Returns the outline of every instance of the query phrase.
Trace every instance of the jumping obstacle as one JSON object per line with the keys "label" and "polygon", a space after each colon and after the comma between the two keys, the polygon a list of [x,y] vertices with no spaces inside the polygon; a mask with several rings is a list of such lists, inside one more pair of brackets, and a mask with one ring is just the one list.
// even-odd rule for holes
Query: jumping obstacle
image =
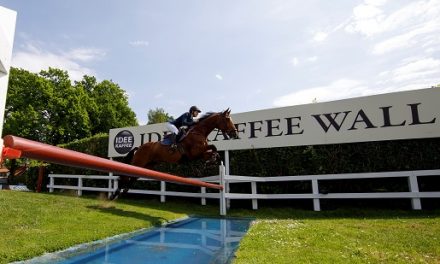
{"label": "jumping obstacle", "polygon": [[2,154],[2,158],[19,158],[23,157],[57,164],[76,167],[90,169],[105,172],[112,172],[116,174],[133,177],[146,178],[150,178],[162,181],[172,182],[209,188],[223,190],[223,186],[192,179],[185,178],[169,174],[110,160],[70,150],[61,148],[38,142],[11,135],[8,135],[3,138],[5,147]]}

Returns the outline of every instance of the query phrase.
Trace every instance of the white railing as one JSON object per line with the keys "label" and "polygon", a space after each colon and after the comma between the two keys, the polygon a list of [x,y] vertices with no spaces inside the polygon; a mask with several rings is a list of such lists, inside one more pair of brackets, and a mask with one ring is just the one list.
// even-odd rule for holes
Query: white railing
{"label": "white railing", "polygon": [[[226,215],[229,200],[238,199],[247,199],[252,200],[252,207],[254,210],[258,209],[258,200],[263,199],[312,199],[314,210],[321,211],[320,202],[321,199],[381,199],[398,198],[411,199],[412,209],[417,210],[422,210],[421,198],[440,198],[440,191],[428,192],[419,192],[418,177],[433,176],[440,177],[440,170],[399,171],[393,172],[367,173],[337,174],[293,176],[261,177],[255,177],[231,175],[225,175],[225,170],[224,166],[220,166],[220,172],[218,176],[213,176],[197,179],[202,181],[219,183],[225,187],[224,190],[217,193],[207,193],[205,187],[201,187],[200,192],[196,193],[186,192],[166,191],[166,182],[161,181],[160,190],[141,190],[131,189],[129,193],[156,195],[160,195],[160,202],[165,202],[167,196],[171,196],[201,198],[201,204],[206,206],[206,199],[220,199],[220,215]],[[353,193],[319,193],[319,184],[321,181],[334,180],[367,179],[373,179],[375,178],[407,178],[409,191],[405,192],[385,192]],[[77,190],[78,196],[82,195],[82,191],[89,191],[108,192],[109,195],[117,189],[118,185],[118,176],[100,176],[68,175],[50,174],[50,184],[47,186],[52,193],[55,189],[64,189]],[[257,191],[257,184],[269,182],[291,182],[293,181],[307,181],[311,182],[311,193],[271,194],[259,194]],[[229,185],[236,183],[251,183],[251,193],[233,193],[229,192]],[[90,187],[84,186],[84,179],[93,179],[108,180],[108,188]],[[55,178],[69,178],[78,179],[76,186],[68,185],[55,185]],[[139,179],[146,181],[156,181],[148,179]]]}
{"label": "white railing", "polygon": [[[251,186],[251,194],[233,193],[225,193],[227,199],[251,199],[253,209],[258,209],[257,199],[313,199],[314,211],[320,211],[320,199],[375,199],[398,198],[407,198],[411,199],[412,209],[417,210],[422,210],[420,198],[440,198],[440,191],[434,192],[419,192],[418,177],[427,176],[436,176],[440,177],[440,170],[421,170],[419,171],[401,171],[393,172],[371,173],[335,174],[296,176],[262,177],[253,177],[229,175],[225,176],[226,183],[250,182]],[[389,178],[397,178],[395,177],[408,178],[408,192],[382,192],[360,193],[319,193],[319,182],[329,180],[358,179]],[[311,181],[312,189],[312,193],[290,194],[257,194],[257,183],[266,182],[287,182],[289,181]]]}
{"label": "white railing", "polygon": [[[55,189],[76,190],[78,196],[82,196],[82,191],[108,192],[110,196],[117,188],[117,184],[119,177],[117,176],[112,176],[90,175],[78,175],[56,174],[49,174],[49,185],[47,185],[49,192],[53,192]],[[90,187],[84,186],[84,179],[107,180],[108,184],[107,188],[97,187]],[[55,185],[55,178],[70,179],[77,179],[77,185]]]}
{"label": "white railing", "polygon": [[[50,181],[47,187],[51,193],[56,189],[76,190],[78,196],[82,196],[82,191],[107,192],[109,197],[118,187],[118,182],[119,176],[95,175],[76,175],[54,174],[49,174]],[[184,197],[201,198],[202,205],[206,205],[206,198],[212,198],[219,199],[219,193],[206,193],[206,187],[200,187],[201,189],[200,193],[181,192],[171,191],[166,191],[166,186],[167,182],[163,181],[160,181],[160,190],[150,190],[130,189],[128,193],[155,195],[159,195],[161,203],[166,201],[166,196],[173,196]],[[84,180],[88,180],[86,179],[103,180],[109,181],[106,188],[100,187],[88,187],[84,185]],[[59,185],[55,184],[55,178],[70,179],[77,179],[77,185]],[[209,176],[211,177],[197,178],[193,178],[195,179],[207,182],[219,182],[219,176]],[[158,181],[153,179],[139,178],[140,181]]]}

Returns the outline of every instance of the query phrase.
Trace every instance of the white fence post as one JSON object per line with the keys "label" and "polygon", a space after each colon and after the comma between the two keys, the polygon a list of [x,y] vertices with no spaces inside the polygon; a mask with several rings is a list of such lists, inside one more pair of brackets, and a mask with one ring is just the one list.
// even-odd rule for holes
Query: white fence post
{"label": "white fence post", "polygon": [[77,194],[78,196],[82,196],[83,179],[82,177],[79,177],[78,180],[78,187]]}
{"label": "white fence post", "polygon": [[[224,151],[225,167],[225,175],[230,175],[230,166],[229,151],[227,150]],[[230,186],[229,182],[226,182],[224,186],[226,194],[230,192]],[[226,208],[229,209],[230,207],[230,199],[226,199]]]}
{"label": "white fence post", "polygon": [[[412,171],[411,176],[408,177],[409,188],[410,192],[414,193],[419,194],[419,190],[417,177]],[[422,209],[421,204],[421,199],[419,198],[413,198],[411,199],[412,209],[415,210],[420,210]]]}
{"label": "white fence post", "polygon": [[[315,196],[319,195],[319,191],[318,180],[316,179],[312,179],[312,191],[314,195]],[[320,204],[320,199],[318,198],[313,198],[313,203],[314,211],[321,211]]]}
{"label": "white fence post", "polygon": [[164,203],[166,200],[165,192],[166,190],[166,183],[165,181],[161,181],[161,191],[160,202]]}
{"label": "white fence post", "polygon": [[222,162],[219,168],[220,180],[220,185],[224,186],[222,190],[220,190],[220,215],[225,216],[226,214],[226,205],[225,190],[224,185],[225,187],[225,168],[223,164]]}
{"label": "white fence post", "polygon": [[118,179],[114,179],[113,182],[113,189],[116,190],[119,188],[119,177]]}
{"label": "white fence post", "polygon": [[[202,205],[206,205],[206,198],[204,197],[201,198],[201,203]],[[206,187],[201,187],[201,192],[202,194],[206,194]]]}
{"label": "white fence post", "polygon": [[[108,188],[109,190],[113,189],[112,186],[112,181],[114,180],[110,179],[108,181]],[[107,195],[109,199],[111,197],[112,191],[108,191],[108,195]]]}
{"label": "white fence post", "polygon": [[[251,190],[253,195],[256,195],[257,193],[257,182],[253,181],[255,182],[251,182]],[[258,200],[256,199],[252,199],[252,208],[253,210],[257,210],[258,208]]]}
{"label": "white fence post", "polygon": [[[109,179],[108,182],[108,187],[109,189],[113,189],[113,185],[111,184],[115,181],[111,179]],[[108,198],[110,198],[112,194],[112,191],[109,191],[108,194]],[[113,176],[113,172],[109,172],[109,176]],[[110,160],[113,160],[111,157]]]}
{"label": "white fence post", "polygon": [[54,183],[54,177],[50,177],[50,186],[52,187],[49,188],[49,192],[52,193],[54,192],[54,187],[53,189]]}

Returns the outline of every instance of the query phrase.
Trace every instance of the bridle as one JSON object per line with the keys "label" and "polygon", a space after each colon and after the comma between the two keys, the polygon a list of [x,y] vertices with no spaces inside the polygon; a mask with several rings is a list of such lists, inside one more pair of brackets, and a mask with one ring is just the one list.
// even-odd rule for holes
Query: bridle
{"label": "bridle", "polygon": [[[222,133],[227,136],[228,140],[230,138],[230,134],[234,133],[237,134],[237,130],[234,124],[233,127],[233,128],[227,130],[221,129]],[[226,116],[224,120],[222,120],[222,124],[226,126],[227,127],[228,127],[227,122],[230,121],[230,117],[228,116],[227,118]]]}

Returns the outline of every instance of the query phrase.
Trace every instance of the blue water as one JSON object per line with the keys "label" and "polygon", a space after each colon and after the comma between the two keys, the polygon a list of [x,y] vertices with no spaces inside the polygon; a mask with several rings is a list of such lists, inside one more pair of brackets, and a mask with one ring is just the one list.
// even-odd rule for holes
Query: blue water
{"label": "blue water", "polygon": [[248,230],[251,220],[247,219],[225,218],[226,219],[212,218],[197,218],[193,217],[161,227],[148,230],[142,233],[109,244],[105,244],[81,254],[73,253],[67,258],[52,263],[66,264],[81,263],[128,263],[132,264],[139,263],[162,263],[166,264],[177,263],[195,263],[199,264],[208,263],[230,263],[241,239]]}

